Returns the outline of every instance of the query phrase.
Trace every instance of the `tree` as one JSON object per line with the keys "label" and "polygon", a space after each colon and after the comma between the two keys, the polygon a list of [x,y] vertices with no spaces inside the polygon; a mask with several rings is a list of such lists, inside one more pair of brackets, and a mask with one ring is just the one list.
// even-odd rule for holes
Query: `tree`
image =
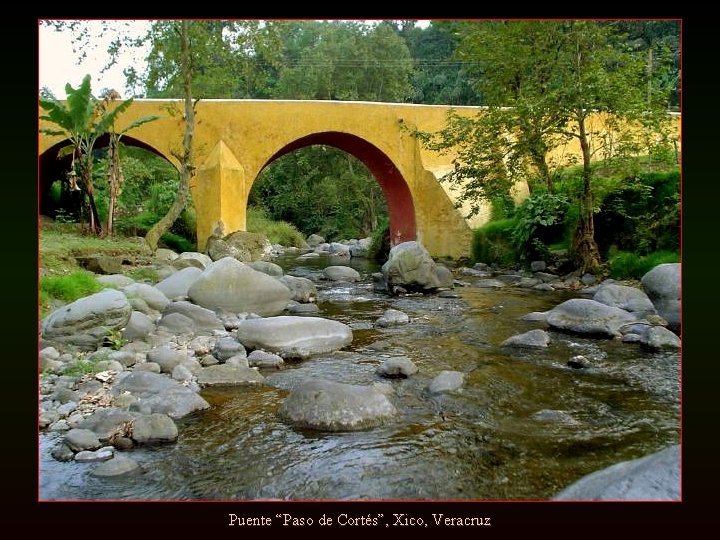
{"label": "tree", "polygon": [[[120,162],[120,147],[122,135],[135,128],[143,124],[158,119],[158,115],[150,115],[138,119],[133,122],[123,130],[118,132],[112,123],[109,130],[108,157],[109,164],[108,170],[109,200],[107,222],[105,234],[111,237],[114,233],[114,221],[117,199],[124,179]],[[120,94],[114,90],[108,90],[103,93],[100,105],[101,110],[106,111],[110,108],[111,104],[120,98]]]}
{"label": "tree", "polygon": [[[48,91],[41,92],[40,107],[49,112],[40,118],[56,124],[60,129],[43,128],[42,131],[50,135],[58,135],[67,137],[71,141],[72,161],[69,179],[72,189],[76,184],[76,178],[80,179],[83,192],[87,198],[90,210],[89,226],[91,231],[99,235],[103,232],[95,203],[92,179],[93,163],[93,150],[98,138],[111,131],[118,116],[130,106],[132,99],[125,100],[110,110],[99,100],[92,95],[91,86],[91,78],[89,74],[84,77],[80,86],[76,90],[68,83],[65,88],[67,96],[66,104],[59,101]],[[134,122],[123,131],[124,132],[154,118],[146,117]]]}
{"label": "tree", "polygon": [[192,95],[193,60],[190,42],[190,29],[191,21],[185,20],[179,22],[177,30],[179,35],[180,47],[180,64],[183,80],[185,126],[183,140],[183,153],[180,157],[181,166],[179,187],[176,198],[166,215],[149,230],[144,238],[153,251],[157,248],[160,237],[170,228],[185,207],[189,192],[189,184],[195,169],[193,165],[193,141],[195,121],[195,113]]}
{"label": "tree", "polygon": [[274,97],[297,99],[353,100],[405,102],[411,93],[412,58],[404,41],[386,22],[370,27],[361,23],[332,21],[298,24],[286,27],[288,31],[284,52],[288,64],[280,73],[277,90]]}
{"label": "tree", "polygon": [[[550,152],[574,139],[580,145],[582,159],[582,191],[579,196],[580,215],[574,237],[573,250],[579,267],[584,271],[596,271],[600,265],[600,257],[594,237],[593,215],[592,158],[600,152],[609,157],[648,152],[665,136],[667,92],[659,89],[648,97],[646,59],[630,46],[625,36],[610,24],[600,24],[594,21],[525,21],[464,22],[458,29],[460,39],[459,54],[474,66],[477,83],[490,106],[488,111],[471,121],[451,114],[446,129],[437,134],[419,134],[422,139],[437,150],[449,150],[456,144],[460,149],[453,178],[459,184],[463,198],[492,197],[523,177],[532,185],[532,177],[539,177],[548,190],[554,189],[549,158]],[[590,115],[603,115],[606,130],[614,134],[612,139],[602,138],[602,129],[591,125]],[[552,164],[557,167],[570,164],[566,159]],[[510,181],[496,182],[504,174]]]}

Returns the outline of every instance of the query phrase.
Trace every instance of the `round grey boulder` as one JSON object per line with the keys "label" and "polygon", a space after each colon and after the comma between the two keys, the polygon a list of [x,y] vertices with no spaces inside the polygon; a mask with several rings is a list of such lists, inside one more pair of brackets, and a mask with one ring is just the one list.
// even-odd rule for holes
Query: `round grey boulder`
{"label": "round grey boulder", "polygon": [[624,310],[606,305],[590,299],[569,299],[547,312],[545,322],[552,327],[583,334],[592,334],[613,337],[621,337],[620,329],[624,326],[633,323],[637,320],[635,316]]}
{"label": "round grey boulder", "polygon": [[291,296],[291,300],[302,303],[314,302],[318,295],[317,289],[314,283],[310,279],[286,275],[278,278],[278,281],[284,285],[290,290]]}
{"label": "round grey boulder", "polygon": [[141,340],[154,330],[155,330],[155,324],[147,315],[139,311],[133,311],[129,320],[125,328],[122,333],[123,338],[130,340]]}
{"label": "round grey boulder", "polygon": [[675,445],[650,455],[635,460],[622,462],[583,477],[556,495],[553,500],[657,501],[662,500],[667,501],[680,499],[680,445]]}
{"label": "round grey boulder", "polygon": [[411,376],[418,372],[418,367],[408,358],[403,356],[401,357],[395,357],[385,360],[382,365],[378,367],[377,372],[379,375],[390,378],[406,378]]}
{"label": "round grey boulder", "polygon": [[170,314],[179,314],[191,320],[194,332],[198,334],[211,335],[217,330],[224,331],[225,329],[223,322],[214,311],[205,308],[186,301],[177,301],[169,303],[163,312],[163,319],[157,324],[160,326],[166,326],[169,328],[167,320]]}
{"label": "round grey boulder", "polygon": [[75,428],[70,430],[66,433],[64,441],[67,446],[74,451],[93,450],[100,448],[102,445],[96,434],[92,431],[88,429],[83,429]]}
{"label": "round grey boulder", "polygon": [[95,350],[101,345],[105,337],[113,330],[120,330],[126,326],[132,313],[132,307],[123,293],[114,289],[105,289],[100,292],[80,299],[54,311],[41,321],[41,337],[47,341],[72,345],[84,350]]}
{"label": "round grey boulder", "polygon": [[172,419],[167,415],[163,414],[151,414],[149,415],[139,415],[133,422],[130,431],[131,438],[138,444],[148,444],[172,442],[176,440],[178,436],[178,430],[176,425]]}
{"label": "round grey boulder", "polygon": [[453,282],[452,275],[448,272],[438,271],[438,266],[421,243],[414,241],[409,241],[397,245],[390,249],[388,260],[382,267],[382,272],[389,291],[394,291],[397,286],[408,291],[430,292],[442,288],[453,288]]}
{"label": "round grey boulder", "polygon": [[165,295],[169,299],[184,298],[188,296],[188,292],[191,287],[200,277],[204,271],[194,267],[188,267],[179,270],[157,284],[155,287]]}
{"label": "round grey boulder", "polygon": [[273,277],[282,277],[284,273],[281,267],[274,263],[267,261],[253,261],[255,262],[246,263],[253,269]]}
{"label": "round grey boulder", "polygon": [[512,336],[501,343],[501,347],[539,348],[547,348],[550,342],[550,335],[545,331],[540,329],[536,329],[518,335]]}
{"label": "round grey boulder", "polygon": [[427,388],[427,392],[430,394],[438,394],[451,392],[461,389],[464,383],[464,374],[460,372],[444,370],[431,381]]}
{"label": "round grey boulder", "polygon": [[113,458],[100,464],[93,469],[90,474],[99,477],[114,477],[128,474],[132,474],[140,471],[140,466],[135,460],[119,454],[116,454]]}
{"label": "round grey boulder", "polygon": [[334,281],[340,281],[355,282],[361,280],[361,276],[355,269],[345,266],[329,266],[324,269],[324,275],[326,279]]}
{"label": "round grey boulder", "polygon": [[652,301],[659,315],[664,318],[672,329],[677,330],[680,328],[681,318],[681,263],[665,263],[657,266],[644,275],[641,280],[643,287]]}
{"label": "round grey boulder", "polygon": [[387,309],[380,318],[376,319],[375,325],[381,327],[387,327],[403,325],[408,324],[410,320],[408,315],[401,311],[393,309]]}
{"label": "round grey boulder", "polygon": [[138,398],[137,408],[153,413],[162,413],[176,419],[187,415],[195,411],[207,409],[211,406],[201,397],[190,389],[166,376],[146,371],[140,371],[134,370],[126,375],[113,386],[112,392],[115,396],[127,391]]}
{"label": "round grey boulder", "polygon": [[297,427],[314,429],[322,431],[354,431],[366,429],[379,425],[396,415],[397,411],[384,392],[375,387],[345,384],[326,380],[313,380],[296,386],[281,405],[279,415],[286,421]]}
{"label": "round grey boulder", "polygon": [[284,360],[278,355],[260,350],[255,350],[250,353],[247,358],[250,367],[269,368],[279,368],[283,366]]}
{"label": "round grey boulder", "polygon": [[222,365],[216,365],[202,368],[198,374],[197,382],[201,387],[212,386],[231,386],[253,384],[258,384],[264,382],[264,377],[255,370],[251,368],[242,366]]}
{"label": "round grey boulder", "polygon": [[246,350],[242,344],[234,338],[230,336],[224,337],[217,340],[213,348],[212,355],[221,362],[223,362],[236,355],[247,356]]}
{"label": "round grey boulder", "polygon": [[137,298],[143,300],[150,309],[157,311],[162,311],[170,301],[168,297],[160,290],[156,287],[145,283],[134,283],[124,287],[122,291],[126,296],[130,300]]}
{"label": "round grey boulder", "polygon": [[327,353],[344,347],[350,344],[353,338],[352,329],[348,326],[339,322],[317,317],[279,316],[260,319],[249,319],[241,322],[236,332],[238,340],[250,349],[261,349],[278,354],[284,358],[306,358],[314,354]]}
{"label": "round grey boulder", "polygon": [[233,313],[250,312],[265,316],[277,315],[282,312],[290,299],[290,290],[276,279],[256,270],[245,264],[231,257],[227,257],[210,264],[196,282],[190,288],[188,294],[190,298],[194,303],[212,310],[223,310]]}
{"label": "round grey boulder", "polygon": [[642,315],[655,313],[655,308],[652,302],[645,292],[637,288],[612,283],[600,286],[592,299],[609,306],[615,307]]}

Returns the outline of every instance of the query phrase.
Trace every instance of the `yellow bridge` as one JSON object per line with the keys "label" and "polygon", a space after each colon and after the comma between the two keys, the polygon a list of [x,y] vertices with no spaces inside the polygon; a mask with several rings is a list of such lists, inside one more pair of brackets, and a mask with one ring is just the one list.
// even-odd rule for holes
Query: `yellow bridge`
{"label": "yellow bridge", "polygon": [[[198,250],[204,250],[208,239],[216,230],[226,234],[246,228],[246,205],[251,188],[262,169],[282,155],[309,145],[329,145],[347,152],[362,161],[372,173],[384,192],[389,209],[392,244],[418,239],[434,257],[463,257],[470,256],[472,229],[488,220],[487,212],[468,221],[465,209],[456,207],[457,196],[439,178],[452,169],[453,155],[439,155],[424,148],[402,125],[428,132],[443,129],[450,106],[441,106],[364,102],[272,100],[200,100],[196,106],[196,124],[194,136],[194,161],[197,168],[191,183],[191,192],[197,215]],[[184,130],[183,103],[179,100],[137,100],[118,118],[118,130],[143,115],[160,115],[158,120],[142,125],[123,137],[124,143],[143,147],[165,157],[178,168]],[[41,133],[39,143],[41,189],[47,189],[58,152],[68,141]],[[478,107],[451,107],[461,114],[473,115],[482,109]],[[521,197],[527,194],[527,185],[518,185],[516,196]],[[40,127],[51,127],[43,121]]]}

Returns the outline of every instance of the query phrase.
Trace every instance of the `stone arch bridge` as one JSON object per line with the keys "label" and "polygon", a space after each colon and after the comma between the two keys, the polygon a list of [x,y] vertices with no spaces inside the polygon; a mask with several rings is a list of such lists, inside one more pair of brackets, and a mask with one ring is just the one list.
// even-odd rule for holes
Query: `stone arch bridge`
{"label": "stone arch bridge", "polygon": [[[456,196],[439,178],[452,169],[452,155],[439,155],[425,149],[402,125],[426,131],[442,129],[450,106],[357,102],[277,100],[200,100],[196,106],[196,126],[194,136],[194,158],[196,173],[191,182],[191,192],[197,215],[198,250],[203,250],[214,231],[221,230],[223,234],[245,229],[247,200],[254,182],[263,168],[282,155],[309,145],[320,144],[336,147],[360,159],[372,173],[384,192],[389,209],[392,244],[414,239],[422,242],[433,256],[458,258],[470,255],[472,229],[487,221],[488,215],[480,215],[473,221],[465,220],[466,211],[456,207]],[[142,125],[123,137],[124,143],[144,147],[166,158],[178,168],[184,129],[182,100],[137,99],[117,121],[119,130],[136,118],[152,114],[160,116],[158,120]],[[47,190],[57,174],[58,151],[67,144],[66,140],[41,134],[39,141],[40,190]],[[476,114],[480,107],[452,107],[461,114]],[[518,197],[527,193],[527,186],[518,186]]]}

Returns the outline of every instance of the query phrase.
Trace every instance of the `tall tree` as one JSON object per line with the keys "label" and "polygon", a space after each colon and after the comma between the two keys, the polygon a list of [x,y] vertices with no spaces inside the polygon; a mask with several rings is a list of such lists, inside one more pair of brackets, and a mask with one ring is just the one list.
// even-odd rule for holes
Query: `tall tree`
{"label": "tall tree", "polygon": [[[488,168],[509,174],[513,181],[523,175],[530,180],[533,175],[541,177],[549,190],[553,187],[548,158],[551,151],[573,140],[579,144],[582,157],[582,191],[579,197],[580,214],[572,248],[582,271],[597,271],[601,261],[594,237],[592,170],[591,159],[602,151],[605,157],[648,152],[665,138],[667,93],[659,90],[648,98],[645,57],[630,47],[626,37],[613,25],[589,21],[485,21],[464,23],[459,30],[461,40],[460,54],[478,66],[478,83],[491,106],[487,114],[480,114],[473,125],[479,137],[463,141],[458,136],[458,122],[468,122],[451,114],[448,127],[434,138],[431,134],[419,134],[437,149],[448,149],[457,143],[461,149],[460,160],[456,166],[456,176],[464,198],[491,193],[485,181]],[[589,122],[592,115],[603,115],[605,127]],[[525,167],[506,167],[525,162],[532,166],[530,175]],[[603,138],[604,129],[614,134],[613,139]],[[463,169],[480,176],[463,177]],[[499,132],[488,131],[493,126],[503,127]],[[569,165],[568,161],[558,161],[556,166]],[[473,155],[472,144],[477,144],[477,152]]]}
{"label": "tall tree", "polygon": [[190,30],[192,22],[188,20],[183,20],[175,23],[180,45],[180,66],[183,82],[185,128],[183,138],[183,152],[179,159],[181,164],[180,179],[177,195],[172,205],[166,214],[146,234],[145,239],[151,249],[156,250],[160,238],[172,225],[179,216],[186,205],[189,192],[189,185],[195,169],[193,162],[193,142],[195,122],[195,112],[192,94],[192,84],[194,65],[190,39]]}
{"label": "tall tree", "polygon": [[[72,161],[70,176],[71,185],[75,183],[75,177],[80,179],[82,188],[88,200],[90,211],[89,227],[94,233],[100,235],[102,228],[96,207],[92,180],[93,170],[93,150],[98,138],[112,130],[116,120],[132,103],[132,99],[125,100],[112,109],[104,105],[102,101],[94,97],[91,90],[91,78],[89,74],[84,77],[80,86],[76,90],[68,83],[65,88],[67,96],[66,103],[61,102],[47,90],[41,91],[40,106],[49,113],[40,117],[54,124],[60,129],[45,128],[41,131],[51,135],[58,135],[67,137],[71,141]],[[123,131],[124,132],[154,118],[145,117],[134,122]]]}
{"label": "tall tree", "polygon": [[410,79],[412,70],[412,60],[408,49],[402,38],[386,22],[371,26],[355,22],[332,21],[295,25],[287,27],[291,32],[286,43],[285,54],[290,64],[281,71],[277,90],[274,97],[297,99],[353,100],[404,102],[409,98],[411,91]]}

